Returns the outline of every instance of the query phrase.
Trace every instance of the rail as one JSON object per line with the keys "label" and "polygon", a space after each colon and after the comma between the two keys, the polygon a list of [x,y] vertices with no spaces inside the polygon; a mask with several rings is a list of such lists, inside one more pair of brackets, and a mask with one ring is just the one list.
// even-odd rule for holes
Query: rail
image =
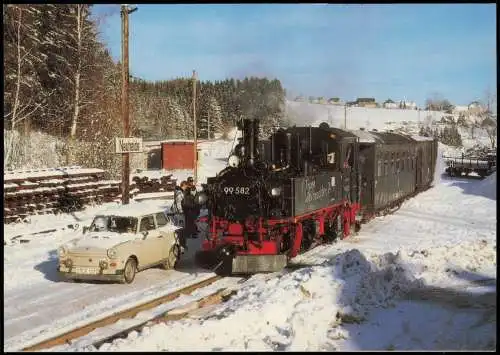
{"label": "rail", "polygon": [[[99,328],[115,323],[121,319],[131,318],[135,316],[140,312],[154,308],[164,303],[170,302],[182,295],[189,294],[196,290],[207,286],[217,281],[223,277],[221,276],[213,276],[214,277],[195,283],[173,292],[155,299],[108,316],[72,330],[30,346],[23,348],[22,351],[36,351],[50,348],[61,345],[67,344],[71,341],[86,335]],[[154,319],[151,319],[132,328],[136,328],[144,325]],[[125,331],[122,330],[115,335],[118,336]],[[111,337],[108,337],[104,340],[109,341]]]}

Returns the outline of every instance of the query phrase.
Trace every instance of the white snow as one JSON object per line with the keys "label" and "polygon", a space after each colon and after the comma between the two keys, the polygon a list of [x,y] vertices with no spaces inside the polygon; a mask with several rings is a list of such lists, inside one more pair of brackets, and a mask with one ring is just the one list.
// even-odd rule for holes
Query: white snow
{"label": "white snow", "polygon": [[63,167],[55,169],[48,169],[30,170],[26,171],[20,170],[8,171],[4,172],[4,181],[31,179],[41,178],[41,177],[64,176],[70,176],[82,174],[103,174],[104,170],[100,169],[90,168],[82,168],[78,166],[72,167]]}
{"label": "white snow", "polygon": [[[339,350],[346,351],[369,350],[470,350],[495,349],[496,340],[496,173],[483,180],[462,178],[451,179],[444,175],[443,153],[455,150],[439,143],[439,156],[433,188],[404,203],[399,211],[366,224],[358,235],[332,245],[321,246],[294,259],[294,263],[307,265],[301,269],[251,277],[228,302],[213,307],[206,315],[151,326],[102,346],[100,351],[236,351],[283,350],[292,351]],[[33,216],[31,222],[4,225],[4,239],[10,243],[4,247],[4,350],[16,350],[97,318],[214,275],[192,267],[192,256],[201,240],[190,240],[190,249],[178,270],[151,269],[139,273],[132,285],[60,282],[55,275],[56,247],[81,235],[81,226],[91,224],[92,216],[117,206],[111,203],[72,214]],[[220,171],[234,143],[233,139],[225,141],[200,142],[202,168],[198,172],[200,183]],[[99,336],[98,331],[61,350],[97,350],[87,346]],[[26,237],[31,242],[19,244],[15,236],[51,229],[56,231]],[[179,180],[192,176],[192,171],[163,172]],[[142,202],[131,201],[129,209],[144,212]],[[178,301],[176,307],[194,300],[196,294]],[[156,200],[150,202],[163,207],[169,200]],[[76,223],[81,225],[76,231],[67,226]],[[170,303],[163,310],[173,307]]]}
{"label": "white snow", "polygon": [[361,128],[370,129],[390,129],[390,123],[396,123],[399,128],[405,122],[420,122],[431,121],[438,122],[445,113],[436,111],[426,111],[395,109],[352,107],[348,107],[346,111],[344,106],[333,105],[313,104],[304,102],[288,101],[287,99],[286,104],[287,116],[291,119],[293,124],[300,125],[311,125],[316,126],[323,122],[327,122],[330,126],[344,128],[347,124],[347,129],[356,130]]}

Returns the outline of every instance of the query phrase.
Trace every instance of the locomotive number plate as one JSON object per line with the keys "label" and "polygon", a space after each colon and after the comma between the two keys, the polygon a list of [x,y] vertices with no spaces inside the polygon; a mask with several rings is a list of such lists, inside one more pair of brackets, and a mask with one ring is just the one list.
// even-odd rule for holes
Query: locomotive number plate
{"label": "locomotive number plate", "polygon": [[227,186],[223,188],[224,193],[227,195],[250,195],[250,187],[237,186],[235,187],[227,187]]}

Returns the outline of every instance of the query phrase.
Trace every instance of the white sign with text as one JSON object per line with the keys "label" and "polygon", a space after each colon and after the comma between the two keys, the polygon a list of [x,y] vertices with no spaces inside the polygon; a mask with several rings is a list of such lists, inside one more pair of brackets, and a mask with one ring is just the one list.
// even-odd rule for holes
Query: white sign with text
{"label": "white sign with text", "polygon": [[142,138],[117,138],[119,137],[115,138],[115,152],[118,153],[136,153],[144,151],[142,146],[143,144]]}

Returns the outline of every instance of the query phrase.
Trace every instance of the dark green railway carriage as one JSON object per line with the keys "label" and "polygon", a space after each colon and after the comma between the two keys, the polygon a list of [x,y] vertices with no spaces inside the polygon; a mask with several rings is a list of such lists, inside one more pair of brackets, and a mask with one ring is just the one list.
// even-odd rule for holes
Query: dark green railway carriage
{"label": "dark green railway carriage", "polygon": [[362,181],[361,197],[362,209],[365,214],[372,214],[385,209],[417,191],[431,184],[434,173],[437,151],[437,141],[423,137],[412,137],[401,134],[389,132],[365,131],[352,131],[359,137],[360,157],[360,165]]}
{"label": "dark green railway carriage", "polygon": [[417,171],[416,182],[416,188],[418,192],[424,190],[432,184],[434,178],[436,165],[438,144],[437,140],[432,138],[419,136],[412,136],[412,138],[415,142],[417,149],[417,165],[420,169]]}

